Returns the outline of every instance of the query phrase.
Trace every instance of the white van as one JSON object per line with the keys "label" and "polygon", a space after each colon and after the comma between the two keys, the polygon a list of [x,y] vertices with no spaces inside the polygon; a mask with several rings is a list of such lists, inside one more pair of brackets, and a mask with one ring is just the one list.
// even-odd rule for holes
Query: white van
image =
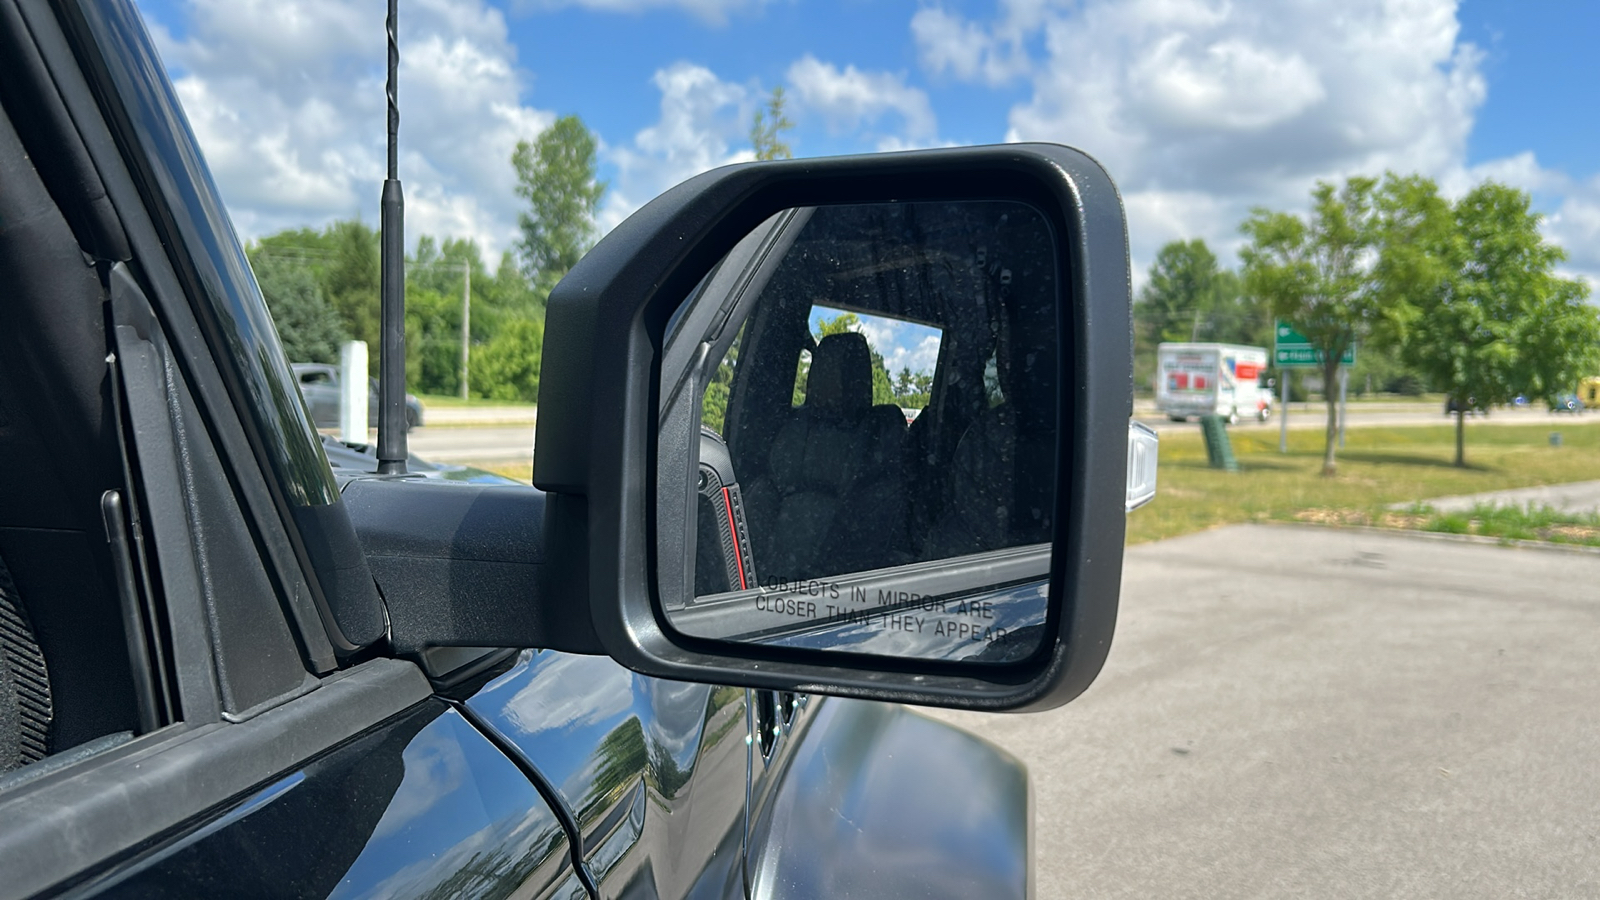
{"label": "white van", "polygon": [[1248,417],[1265,422],[1273,412],[1271,390],[1262,383],[1268,362],[1268,351],[1262,347],[1215,343],[1163,343],[1159,346],[1155,390],[1158,409],[1175,421],[1185,421],[1188,417],[1215,413],[1234,423]]}

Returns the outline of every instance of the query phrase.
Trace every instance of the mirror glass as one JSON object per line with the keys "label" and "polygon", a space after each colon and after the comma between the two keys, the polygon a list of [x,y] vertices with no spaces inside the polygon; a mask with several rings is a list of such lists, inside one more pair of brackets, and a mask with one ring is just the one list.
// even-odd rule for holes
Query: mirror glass
{"label": "mirror glass", "polygon": [[659,595],[669,624],[685,634],[711,639],[932,660],[998,664],[1025,659],[1041,645],[1048,608],[1058,455],[1060,266],[1053,231],[1035,208],[1008,200],[831,206],[786,210],[753,231],[706,277],[669,322],[663,352],[656,500]]}

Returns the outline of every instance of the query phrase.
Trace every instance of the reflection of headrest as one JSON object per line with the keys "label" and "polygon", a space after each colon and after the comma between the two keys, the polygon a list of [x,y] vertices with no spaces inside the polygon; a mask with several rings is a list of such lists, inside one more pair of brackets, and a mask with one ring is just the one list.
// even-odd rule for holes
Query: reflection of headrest
{"label": "reflection of headrest", "polygon": [[872,400],[871,354],[866,339],[861,333],[849,332],[824,336],[813,352],[806,388],[806,407],[817,411],[839,413],[860,411],[870,407]]}

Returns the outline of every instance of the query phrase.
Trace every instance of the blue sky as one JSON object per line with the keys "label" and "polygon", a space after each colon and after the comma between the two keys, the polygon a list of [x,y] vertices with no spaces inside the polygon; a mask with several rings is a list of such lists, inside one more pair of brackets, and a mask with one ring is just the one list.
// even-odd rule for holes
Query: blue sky
{"label": "blue sky", "polygon": [[[788,137],[799,156],[1025,139],[1052,140],[1080,147],[1103,161],[1125,194],[1137,282],[1162,242],[1203,237],[1229,262],[1239,242],[1237,225],[1254,205],[1301,210],[1314,181],[1391,169],[1429,174],[1454,194],[1489,176],[1530,190],[1548,217],[1545,233],[1568,249],[1568,271],[1593,279],[1600,271],[1600,121],[1587,97],[1600,78],[1600,4],[1496,0],[945,0],[402,0],[404,178],[411,234],[475,236],[492,253],[512,245],[517,210],[507,158],[516,140],[532,138],[557,115],[578,113],[602,138],[601,175],[610,185],[600,219],[608,227],[672,184],[709,167],[748,158],[748,120],[767,89],[785,86],[796,127]],[[354,215],[375,221],[382,166],[383,0],[140,0],[243,236]]]}

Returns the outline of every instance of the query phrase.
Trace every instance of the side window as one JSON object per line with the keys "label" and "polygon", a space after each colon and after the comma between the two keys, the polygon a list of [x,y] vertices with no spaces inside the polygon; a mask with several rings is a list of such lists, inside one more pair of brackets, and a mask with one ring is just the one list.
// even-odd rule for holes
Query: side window
{"label": "side window", "polygon": [[299,378],[301,385],[306,386],[312,385],[329,386],[334,386],[335,382],[331,374],[326,371],[320,370],[315,370],[300,373]]}
{"label": "side window", "polygon": [[728,408],[731,397],[737,367],[740,345],[745,331],[741,328],[726,354],[716,367],[702,397],[701,416],[702,425],[720,435],[725,432]]}

